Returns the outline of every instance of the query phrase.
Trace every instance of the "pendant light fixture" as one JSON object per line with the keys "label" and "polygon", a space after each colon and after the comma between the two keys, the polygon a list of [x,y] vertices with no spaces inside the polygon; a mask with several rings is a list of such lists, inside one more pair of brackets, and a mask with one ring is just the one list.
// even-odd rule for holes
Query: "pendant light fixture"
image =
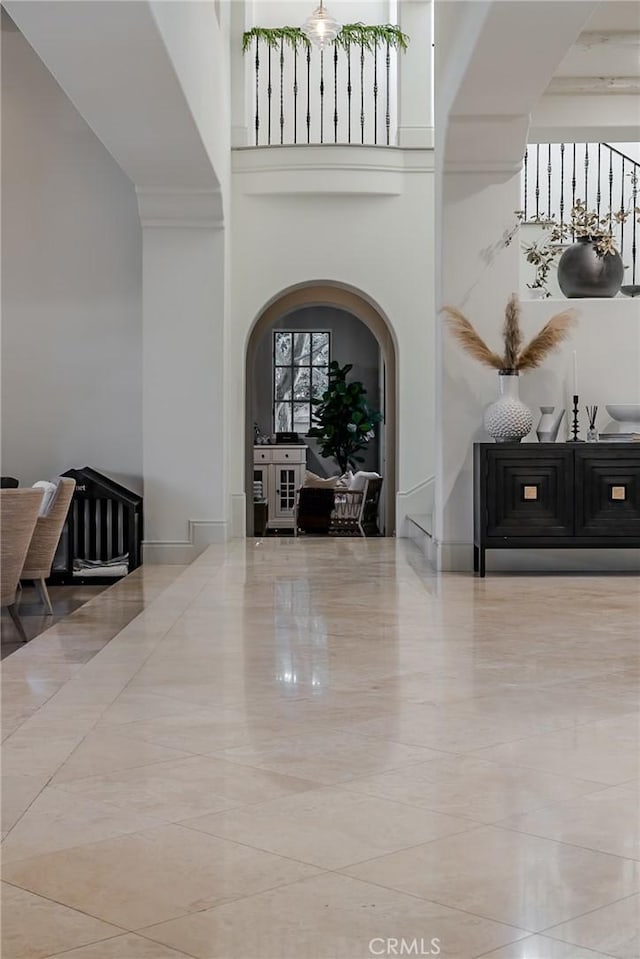
{"label": "pendant light fixture", "polygon": [[323,50],[325,46],[333,42],[340,31],[340,25],[328,12],[323,4],[323,0],[320,0],[320,4],[302,26],[301,30],[314,45]]}

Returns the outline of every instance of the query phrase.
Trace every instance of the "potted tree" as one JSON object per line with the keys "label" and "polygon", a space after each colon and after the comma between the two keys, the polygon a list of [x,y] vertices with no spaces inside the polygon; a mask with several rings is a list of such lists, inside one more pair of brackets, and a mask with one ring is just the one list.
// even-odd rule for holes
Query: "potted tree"
{"label": "potted tree", "polygon": [[313,414],[314,424],[307,435],[318,439],[322,456],[335,459],[342,474],[350,467],[355,468],[365,460],[360,455],[375,434],[375,426],[382,418],[381,414],[370,407],[366,400],[366,389],[360,381],[347,382],[347,377],[352,368],[352,363],[341,367],[337,361],[331,361],[329,368],[328,387],[321,398],[312,401],[315,407]]}

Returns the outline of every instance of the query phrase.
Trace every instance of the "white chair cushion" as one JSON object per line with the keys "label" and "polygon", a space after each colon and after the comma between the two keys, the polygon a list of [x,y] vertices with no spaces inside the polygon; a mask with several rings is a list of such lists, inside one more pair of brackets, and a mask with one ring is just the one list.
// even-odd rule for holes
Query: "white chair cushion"
{"label": "white chair cushion", "polygon": [[338,476],[323,478],[310,471],[306,471],[303,484],[305,487],[318,488],[335,489],[339,480]]}
{"label": "white chair cushion", "polygon": [[43,489],[43,496],[39,511],[39,516],[43,518],[47,516],[56,496],[58,488],[57,484],[47,481],[38,481],[33,484],[33,488]]}
{"label": "white chair cushion", "polygon": [[353,491],[363,491],[367,480],[380,478],[380,474],[376,472],[358,471],[353,476],[349,489]]}

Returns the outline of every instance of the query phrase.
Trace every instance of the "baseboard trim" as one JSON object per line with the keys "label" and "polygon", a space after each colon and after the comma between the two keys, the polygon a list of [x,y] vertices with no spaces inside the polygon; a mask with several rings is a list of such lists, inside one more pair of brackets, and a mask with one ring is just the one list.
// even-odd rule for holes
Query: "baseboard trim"
{"label": "baseboard trim", "polygon": [[181,541],[143,541],[143,562],[152,565],[187,565],[194,561],[208,546],[227,542],[229,538],[229,524],[225,521],[196,521],[190,520],[188,524],[189,540]]}
{"label": "baseboard trim", "polygon": [[[486,554],[486,572],[575,573],[640,573],[640,549],[576,549],[564,549],[488,550]],[[469,543],[448,543],[436,542],[435,547],[436,564],[439,571],[473,572],[473,545]]]}
{"label": "baseboard trim", "polygon": [[423,555],[425,556],[429,563],[435,566],[435,546],[432,534],[428,531],[428,517],[424,516],[415,517],[409,516],[405,518],[403,529],[403,537],[408,539],[415,544]]}

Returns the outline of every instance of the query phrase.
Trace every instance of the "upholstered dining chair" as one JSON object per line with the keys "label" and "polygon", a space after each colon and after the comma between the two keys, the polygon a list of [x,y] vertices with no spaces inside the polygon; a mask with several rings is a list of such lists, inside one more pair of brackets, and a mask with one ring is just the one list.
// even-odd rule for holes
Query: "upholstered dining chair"
{"label": "upholstered dining chair", "polygon": [[73,478],[61,477],[58,482],[58,487],[53,500],[46,515],[38,517],[29,548],[20,577],[21,580],[33,580],[39,591],[49,614],[54,613],[45,581],[50,574],[55,554],[69,510],[76,484]]}
{"label": "upholstered dining chair", "polygon": [[43,495],[41,489],[0,489],[0,605],[7,608],[23,643],[28,640],[15,605],[17,588],[25,560],[36,524]]}

